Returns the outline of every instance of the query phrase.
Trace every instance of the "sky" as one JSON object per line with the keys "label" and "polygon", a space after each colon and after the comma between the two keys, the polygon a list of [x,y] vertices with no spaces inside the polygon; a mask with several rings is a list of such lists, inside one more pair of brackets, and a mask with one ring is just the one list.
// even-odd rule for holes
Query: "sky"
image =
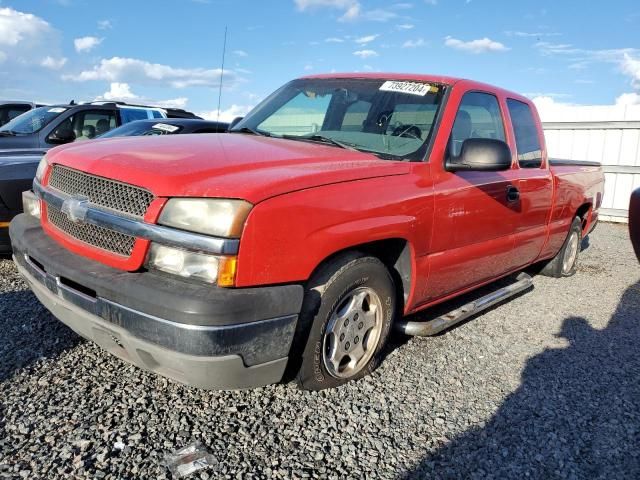
{"label": "sky", "polygon": [[[316,73],[373,71],[441,74],[474,79],[522,93],[546,105],[587,105],[640,104],[640,3],[636,0],[582,1],[398,0],[107,0],[0,0],[0,99],[51,102],[118,100],[184,108],[210,118],[217,118],[220,78],[222,83],[220,118],[227,120],[242,115],[272,91],[293,78]],[[224,73],[221,77],[225,26],[228,31]]]}

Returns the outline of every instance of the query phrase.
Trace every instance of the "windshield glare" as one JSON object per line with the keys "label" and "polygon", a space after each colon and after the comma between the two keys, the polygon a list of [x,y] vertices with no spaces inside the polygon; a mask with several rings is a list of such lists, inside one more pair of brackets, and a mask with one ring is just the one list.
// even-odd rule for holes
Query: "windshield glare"
{"label": "windshield glare", "polygon": [[163,123],[150,123],[146,121],[135,121],[109,131],[99,137],[100,138],[108,138],[128,136],[155,136],[160,135],[175,134],[182,130],[182,126],[171,125]]}
{"label": "windshield glare", "polygon": [[322,137],[334,140],[353,148],[377,154],[383,158],[421,160],[431,137],[433,126],[444,91],[444,86],[422,82],[369,79],[300,79],[289,83],[269,97],[234,127],[233,131],[248,129],[264,134],[304,141],[322,141]]}
{"label": "windshield glare", "polygon": [[0,131],[9,131],[18,134],[29,134],[37,132],[44,127],[54,119],[67,110],[66,108],[60,107],[40,107],[21,114],[0,128]]}

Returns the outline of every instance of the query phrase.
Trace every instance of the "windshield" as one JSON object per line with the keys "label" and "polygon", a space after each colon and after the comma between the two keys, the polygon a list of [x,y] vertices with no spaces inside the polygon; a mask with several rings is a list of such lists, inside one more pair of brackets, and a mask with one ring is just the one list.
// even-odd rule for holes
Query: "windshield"
{"label": "windshield", "polygon": [[16,134],[29,134],[37,132],[61,114],[67,110],[65,107],[40,107],[21,114],[0,128],[0,132],[4,131]]}
{"label": "windshield", "polygon": [[299,79],[289,83],[273,94],[251,112],[231,130],[238,132],[247,132],[302,141],[317,141],[373,153],[383,158],[405,160],[422,160],[432,134],[434,122],[445,90],[444,86],[424,82],[392,81],[377,79]]}
{"label": "windshield", "polygon": [[127,136],[151,136],[173,134],[177,133],[182,130],[182,126],[173,125],[165,123],[150,123],[146,121],[135,121],[112,130],[100,136],[99,138],[107,138]]}

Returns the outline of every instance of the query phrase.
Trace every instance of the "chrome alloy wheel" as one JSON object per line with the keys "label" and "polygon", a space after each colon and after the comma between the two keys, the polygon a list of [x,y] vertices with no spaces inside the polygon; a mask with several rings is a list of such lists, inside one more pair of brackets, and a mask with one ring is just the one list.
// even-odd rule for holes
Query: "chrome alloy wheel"
{"label": "chrome alloy wheel", "polygon": [[563,261],[562,272],[566,274],[571,270],[576,260],[578,254],[579,244],[579,236],[577,232],[573,231],[570,236],[565,253]]}
{"label": "chrome alloy wheel", "polygon": [[336,378],[350,378],[356,374],[365,367],[374,354],[379,341],[382,330],[383,309],[381,299],[374,290],[368,287],[358,287],[350,292],[333,311],[327,325],[323,340],[323,359],[324,365],[329,374]]}

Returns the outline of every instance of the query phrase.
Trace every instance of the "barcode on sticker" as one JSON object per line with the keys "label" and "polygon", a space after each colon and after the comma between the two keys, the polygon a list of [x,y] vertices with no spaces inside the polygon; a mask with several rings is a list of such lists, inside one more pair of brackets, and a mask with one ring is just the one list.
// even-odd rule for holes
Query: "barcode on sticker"
{"label": "barcode on sticker", "polygon": [[430,92],[431,86],[427,84],[413,82],[393,81],[385,81],[379,90],[382,91],[401,93],[420,96],[424,96]]}

